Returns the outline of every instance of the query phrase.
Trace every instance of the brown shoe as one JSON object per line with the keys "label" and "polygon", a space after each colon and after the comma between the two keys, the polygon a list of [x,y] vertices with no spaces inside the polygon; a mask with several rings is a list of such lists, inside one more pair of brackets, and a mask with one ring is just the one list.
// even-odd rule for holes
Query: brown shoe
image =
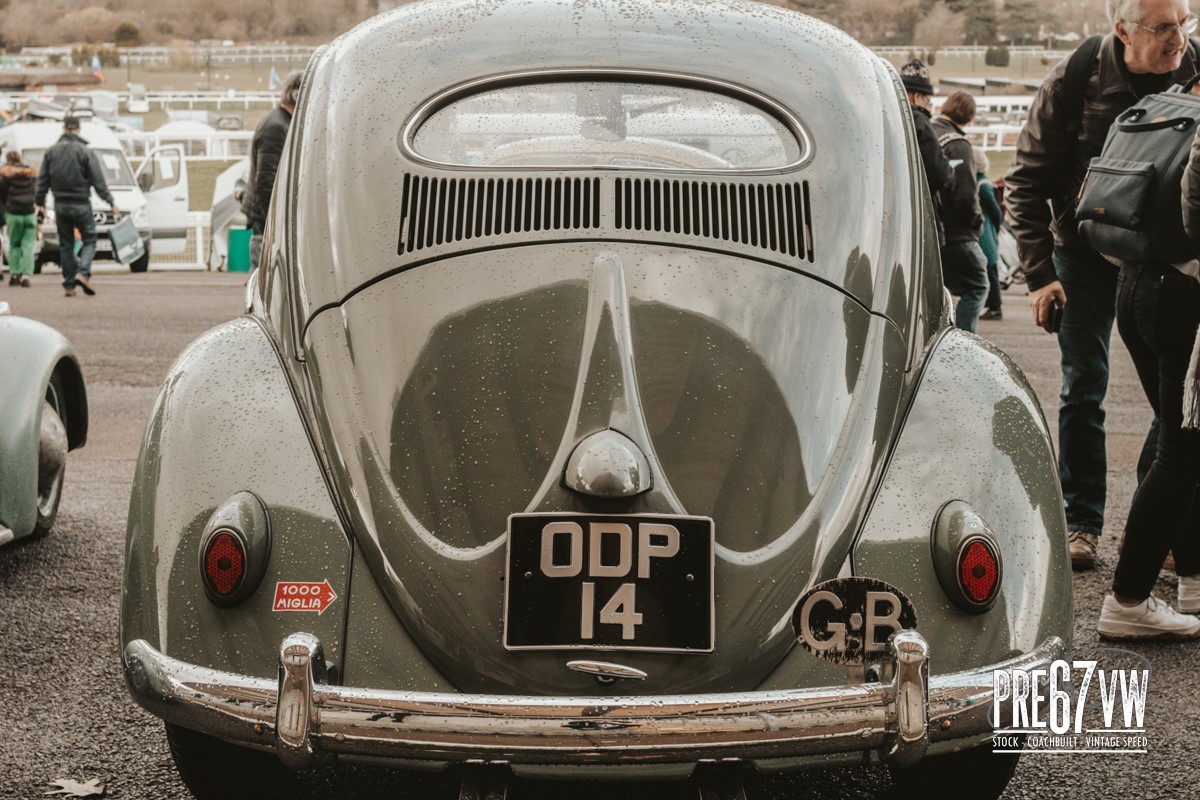
{"label": "brown shoe", "polygon": [[1069,552],[1073,570],[1088,570],[1094,568],[1096,563],[1096,553],[1098,541],[1098,534],[1082,531],[1072,531],[1068,533]]}
{"label": "brown shoe", "polygon": [[80,287],[87,296],[94,296],[96,292],[89,283],[89,278],[78,274],[75,279],[76,285]]}
{"label": "brown shoe", "polygon": [[75,297],[76,293],[74,289],[64,289],[64,297]]}
{"label": "brown shoe", "polygon": [[20,286],[26,288],[31,287],[31,279],[27,276],[22,276],[20,279]]}

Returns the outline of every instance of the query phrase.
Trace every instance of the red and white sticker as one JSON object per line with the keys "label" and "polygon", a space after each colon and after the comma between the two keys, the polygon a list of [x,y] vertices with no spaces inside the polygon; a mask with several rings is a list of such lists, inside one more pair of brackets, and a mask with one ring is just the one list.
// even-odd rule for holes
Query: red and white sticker
{"label": "red and white sticker", "polygon": [[322,582],[277,582],[273,606],[273,612],[294,611],[314,611],[321,614],[338,598],[327,579]]}

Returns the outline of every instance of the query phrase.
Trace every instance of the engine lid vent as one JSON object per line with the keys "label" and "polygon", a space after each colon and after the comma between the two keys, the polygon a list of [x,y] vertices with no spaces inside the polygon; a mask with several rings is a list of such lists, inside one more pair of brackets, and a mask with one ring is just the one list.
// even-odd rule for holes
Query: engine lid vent
{"label": "engine lid vent", "polygon": [[398,251],[399,256],[430,248],[502,236],[537,233],[539,239],[556,238],[555,231],[575,238],[586,232],[609,239],[638,234],[637,238],[700,239],[769,251],[787,257],[814,262],[812,219],[808,182],[725,182],[644,177],[579,177],[445,178],[404,175]]}
{"label": "engine lid vent", "polygon": [[738,243],[804,259],[810,262],[814,261],[808,182],[777,184],[744,184],[645,178],[616,179],[614,190],[615,225],[619,229],[670,233]]}
{"label": "engine lid vent", "polygon": [[583,230],[600,227],[599,179],[593,178],[433,178],[405,175],[403,186],[403,205],[398,253],[403,254],[434,246],[493,236],[534,231]]}

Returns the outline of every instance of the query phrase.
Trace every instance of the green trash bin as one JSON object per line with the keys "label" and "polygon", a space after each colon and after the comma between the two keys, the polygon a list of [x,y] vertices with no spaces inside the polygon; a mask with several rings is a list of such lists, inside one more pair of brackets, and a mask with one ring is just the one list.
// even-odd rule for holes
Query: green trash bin
{"label": "green trash bin", "polygon": [[229,228],[228,243],[227,270],[231,272],[249,272],[251,268],[250,257],[250,242],[252,231],[247,228]]}

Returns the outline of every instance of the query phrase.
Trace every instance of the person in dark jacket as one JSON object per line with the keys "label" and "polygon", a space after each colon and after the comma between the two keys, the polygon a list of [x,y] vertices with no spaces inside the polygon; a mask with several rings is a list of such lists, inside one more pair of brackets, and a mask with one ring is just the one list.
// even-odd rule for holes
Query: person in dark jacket
{"label": "person in dark jacket", "polygon": [[[939,146],[932,125],[932,100],[934,89],[928,69],[919,59],[913,59],[900,68],[900,76],[907,93],[919,150],[931,195],[935,198],[942,189],[951,183],[953,176],[949,162]],[[943,233],[939,211],[938,228],[940,238]]]}
{"label": "person in dark jacket", "polygon": [[974,151],[962,128],[975,118],[976,103],[969,93],[959,91],[947,96],[940,114],[931,122],[938,141],[952,168],[952,182],[940,192],[940,204],[946,239],[941,250],[943,280],[946,288],[959,299],[955,309],[956,327],[974,333],[988,289],[986,259],[979,245],[982,222],[975,173]]}
{"label": "person in dark jacket", "polygon": [[999,269],[998,234],[1002,224],[1003,214],[997,195],[997,189],[989,177],[990,162],[982,150],[976,149],[974,153],[976,176],[980,207],[983,219],[983,228],[978,241],[987,263],[987,272],[989,288],[984,304],[985,310],[980,316],[981,320],[1002,320]]}
{"label": "person in dark jacket", "polygon": [[37,224],[35,204],[37,169],[23,164],[19,151],[11,150],[7,153],[4,166],[0,168],[0,201],[3,205],[5,224],[8,232],[9,248],[10,285],[30,286],[33,269],[33,250],[37,233]]}
{"label": "person in dark jacket", "polygon": [[299,96],[303,72],[296,71],[289,74],[285,81],[279,105],[260,120],[252,139],[248,180],[242,198],[242,209],[251,230],[250,257],[252,268],[257,266],[261,256],[263,236],[270,206],[276,175],[290,124]]}
{"label": "person in dark jacket", "polygon": [[[102,171],[94,153],[80,134],[80,120],[70,115],[64,119],[64,132],[60,139],[46,151],[41,165],[35,199],[38,210],[44,211],[47,192],[52,192],[55,200],[55,216],[65,296],[75,297],[75,285],[79,285],[87,295],[94,295],[95,291],[91,284],[91,266],[96,247],[96,230],[91,201],[92,188],[110,206],[114,220],[120,219],[120,212],[108,188]],[[74,247],[76,229],[81,233],[82,245],[77,262]]]}
{"label": "person in dark jacket", "polygon": [[[1195,25],[1184,0],[1109,0],[1108,13],[1113,28],[1102,40],[1079,97],[1067,85],[1068,57],[1054,67],[1037,92],[1017,144],[1017,152],[1006,178],[1006,205],[1026,278],[1034,323],[1051,333],[1054,307],[1061,308],[1061,327],[1058,333],[1063,378],[1059,408],[1059,467],[1073,568],[1090,569],[1095,565],[1098,540],[1104,521],[1107,469],[1103,402],[1109,378],[1109,344],[1115,315],[1118,269],[1079,239],[1073,210],[1090,159],[1100,154],[1113,119],[1143,97],[1187,80],[1198,70],[1198,57],[1187,40]],[[1153,456],[1157,424],[1152,422],[1138,467],[1141,475]]]}

